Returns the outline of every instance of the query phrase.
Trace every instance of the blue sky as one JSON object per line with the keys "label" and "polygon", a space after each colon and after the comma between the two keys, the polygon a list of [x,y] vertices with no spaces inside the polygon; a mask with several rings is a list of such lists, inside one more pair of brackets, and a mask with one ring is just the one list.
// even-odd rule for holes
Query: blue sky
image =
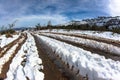
{"label": "blue sky", "polygon": [[119,12],[120,7],[120,5],[119,7],[120,1],[118,0],[0,0],[0,28],[2,24],[3,25],[7,26],[7,24],[11,23],[15,20],[18,20],[17,24],[16,22],[16,27],[22,27],[33,26],[39,23],[42,25],[46,25],[49,20],[51,20],[52,24],[58,24],[65,23],[71,20],[79,20],[87,18],[93,18],[99,16],[119,16],[120,14],[120,10]]}

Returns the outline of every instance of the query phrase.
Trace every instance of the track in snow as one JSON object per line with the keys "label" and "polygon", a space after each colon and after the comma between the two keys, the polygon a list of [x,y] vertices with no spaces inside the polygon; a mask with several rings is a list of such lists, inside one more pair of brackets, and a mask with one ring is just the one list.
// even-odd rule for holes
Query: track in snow
{"label": "track in snow", "polygon": [[0,54],[0,58],[13,46],[21,39],[24,34],[21,34],[17,39],[8,44],[2,48],[1,47]]}
{"label": "track in snow", "polygon": [[116,40],[110,39],[99,37],[89,35],[85,34],[75,34],[67,33],[63,33],[49,32],[43,32],[46,33],[56,34],[60,35],[58,34],[63,35],[74,37],[78,37],[86,39],[93,40],[100,42],[107,43],[115,46],[120,47],[120,41]]}
{"label": "track in snow", "polygon": [[[84,49],[85,50],[89,51],[93,53],[97,53],[97,54],[105,56],[108,60],[108,58],[118,61],[116,60],[120,61],[120,56],[114,54],[110,54],[110,53],[103,50],[102,50],[95,48],[91,47],[78,43],[68,40],[62,39],[60,38],[47,35],[46,36],[44,32],[43,35],[41,32],[41,35],[49,37],[63,42],[76,46]],[[97,40],[99,43],[101,40],[100,41]],[[116,44],[112,43],[110,44],[114,44],[114,45]],[[57,34],[58,36],[59,34],[60,33]],[[65,35],[64,32],[63,35]],[[89,38],[84,38],[87,39]],[[92,39],[93,40],[94,40],[94,38]],[[107,42],[106,39],[105,41]],[[109,39],[108,42],[109,44]],[[54,32],[54,34],[55,34],[55,33]],[[60,34],[60,35],[61,35],[62,34]],[[67,36],[68,36],[68,35],[67,34]],[[71,37],[72,37],[72,36],[71,35]],[[96,41],[96,40],[95,39],[95,41]],[[118,46],[117,45],[117,47],[118,47]],[[90,40],[91,40],[91,39],[90,39]]]}
{"label": "track in snow", "polygon": [[[10,55],[9,60],[6,61],[3,65],[2,70],[0,74],[0,80],[4,80],[2,79],[6,78],[6,73],[8,72],[10,64],[12,61],[12,60],[21,47],[22,45],[22,43],[23,45],[26,39],[27,38],[25,34],[22,34],[20,37],[9,44],[4,47],[3,50],[5,50],[0,52],[1,53],[0,58],[1,58],[5,57],[3,56],[6,55],[9,50],[13,48],[12,47],[16,46],[14,45],[17,44],[14,51],[12,51],[12,55]],[[7,49],[4,49],[5,48]]]}

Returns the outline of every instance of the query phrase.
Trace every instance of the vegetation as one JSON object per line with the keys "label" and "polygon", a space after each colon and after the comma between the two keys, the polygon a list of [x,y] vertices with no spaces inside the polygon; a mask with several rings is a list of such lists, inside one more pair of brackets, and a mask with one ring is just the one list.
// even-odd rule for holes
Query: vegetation
{"label": "vegetation", "polygon": [[36,26],[35,24],[36,30],[40,30],[41,28],[41,26],[39,22]]}
{"label": "vegetation", "polygon": [[47,28],[51,31],[53,27],[50,20],[49,22],[48,20]]}
{"label": "vegetation", "polygon": [[67,31],[74,30],[88,30],[101,31],[111,31],[116,33],[120,33],[120,27],[116,27],[111,29],[110,30],[109,25],[102,26],[92,25],[92,26],[88,24],[80,24],[82,25],[73,24],[65,26],[66,25],[59,26],[55,26],[51,24],[51,20],[50,22],[49,20],[47,26],[43,26],[43,27],[39,24],[36,25],[36,30],[40,30],[49,29],[51,31],[53,29],[67,29]]}
{"label": "vegetation", "polygon": [[0,34],[3,35],[1,34],[6,34],[6,37],[12,37],[12,34],[16,33],[14,32],[16,31],[12,28],[16,25],[14,24],[19,20],[15,20],[13,23],[9,24],[8,23],[8,27],[5,27],[4,24],[1,28]]}

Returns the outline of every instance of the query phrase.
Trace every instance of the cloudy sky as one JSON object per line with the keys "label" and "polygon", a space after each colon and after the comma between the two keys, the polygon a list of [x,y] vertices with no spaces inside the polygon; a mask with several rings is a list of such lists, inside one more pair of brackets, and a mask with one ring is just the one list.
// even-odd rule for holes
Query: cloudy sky
{"label": "cloudy sky", "polygon": [[16,22],[16,27],[22,27],[33,26],[39,23],[42,25],[46,25],[49,20],[51,20],[52,24],[59,24],[67,22],[71,20],[79,20],[87,18],[91,18],[99,16],[120,16],[120,0],[0,0],[0,28],[2,25],[6,25],[13,22],[14,20],[18,20],[17,24]]}

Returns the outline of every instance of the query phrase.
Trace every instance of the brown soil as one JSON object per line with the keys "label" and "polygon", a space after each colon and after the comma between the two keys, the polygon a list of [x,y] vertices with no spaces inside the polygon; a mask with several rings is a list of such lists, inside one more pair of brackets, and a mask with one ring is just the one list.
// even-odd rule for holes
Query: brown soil
{"label": "brown soil", "polygon": [[[10,64],[11,64],[12,60],[18,52],[26,40],[27,38],[28,37],[26,35],[21,37],[25,37],[23,41],[22,41],[20,44],[19,39],[17,43],[20,45],[18,46],[17,47],[13,54],[9,59],[9,61],[4,64],[2,70],[1,74],[0,75],[0,80],[3,80],[7,77],[6,74],[8,72]],[[15,44],[10,44],[13,46]],[[8,47],[9,47],[9,46],[8,45]],[[7,52],[7,51],[6,50],[6,52]]]}
{"label": "brown soil", "polygon": [[100,42],[107,43],[115,46],[120,47],[120,41],[116,40],[110,39],[99,37],[97,37],[85,34],[86,35],[82,34],[71,34],[63,33],[49,32],[45,32],[48,33],[56,34],[60,35],[58,34],[63,35],[70,36],[83,38],[86,39],[94,40]]}
{"label": "brown soil", "polygon": [[[55,38],[51,36],[47,36],[48,37],[61,41],[72,45],[75,46],[82,48],[85,50],[89,51],[96,54],[96,53],[100,55],[105,56],[106,59],[110,58],[111,59],[115,60],[116,61],[120,61],[120,56],[116,55],[111,53],[111,54],[108,52],[106,52],[103,50],[98,49],[90,47],[87,46],[79,43],[79,44],[74,42],[62,39],[58,38]],[[46,36],[46,35],[41,34],[44,36]]]}
{"label": "brown soil", "polygon": [[[7,45],[0,49],[0,58],[3,57],[4,54],[13,46],[22,38],[23,34],[20,36],[15,40]],[[6,49],[6,50],[3,49],[7,48]]]}
{"label": "brown soil", "polygon": [[48,53],[47,48],[43,48],[45,47],[41,46],[41,43],[38,39],[38,38],[34,36],[36,44],[38,49],[39,55],[42,60],[44,68],[43,72],[45,75],[45,76],[44,80],[71,80],[63,73],[62,73],[58,66],[54,63],[48,55],[49,54],[44,53],[47,51]]}

